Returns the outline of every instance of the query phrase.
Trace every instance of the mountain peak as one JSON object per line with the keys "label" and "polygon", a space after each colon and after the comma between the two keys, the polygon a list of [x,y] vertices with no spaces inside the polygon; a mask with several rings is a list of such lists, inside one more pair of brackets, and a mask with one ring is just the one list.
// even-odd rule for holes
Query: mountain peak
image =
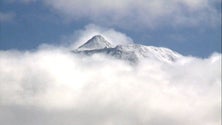
{"label": "mountain peak", "polygon": [[111,46],[111,44],[101,35],[96,35],[94,36],[85,43],[78,48],[78,50],[93,50],[97,49],[110,48]]}
{"label": "mountain peak", "polygon": [[92,39],[103,39],[105,38],[101,35],[96,35],[91,38]]}

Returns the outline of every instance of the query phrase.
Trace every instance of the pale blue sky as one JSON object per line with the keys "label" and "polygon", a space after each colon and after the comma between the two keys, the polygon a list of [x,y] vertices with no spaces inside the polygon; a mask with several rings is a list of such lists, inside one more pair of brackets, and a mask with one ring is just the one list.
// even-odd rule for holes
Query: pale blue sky
{"label": "pale blue sky", "polygon": [[11,49],[28,50],[34,49],[43,43],[52,44],[58,44],[63,37],[71,34],[77,30],[83,29],[87,24],[94,24],[103,27],[112,28],[127,35],[133,39],[136,43],[140,44],[167,47],[185,55],[191,55],[201,57],[207,57],[214,52],[221,52],[221,4],[220,0],[193,0],[194,2],[187,0],[181,0],[181,2],[176,2],[173,0],[169,0],[168,2],[161,0],[141,0],[136,3],[130,0],[115,1],[111,2],[108,0],[98,0],[93,2],[86,0],[81,1],[55,0],[21,0],[17,1],[13,0],[0,0],[0,49],[3,50]]}

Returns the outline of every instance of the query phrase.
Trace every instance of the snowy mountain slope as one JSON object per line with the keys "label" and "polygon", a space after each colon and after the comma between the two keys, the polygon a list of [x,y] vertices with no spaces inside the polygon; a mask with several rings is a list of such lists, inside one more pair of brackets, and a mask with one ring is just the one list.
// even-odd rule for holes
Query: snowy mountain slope
{"label": "snowy mountain slope", "polygon": [[104,54],[117,58],[117,59],[121,59],[129,61],[131,63],[136,63],[141,60],[146,58],[153,59],[163,62],[170,63],[174,62],[182,56],[178,53],[167,48],[150,46],[146,46],[137,44],[117,45],[116,47],[111,47],[111,44],[99,35],[97,35],[93,37],[84,44],[77,49],[73,51],[74,53],[79,54],[89,55],[96,54]]}
{"label": "snowy mountain slope", "polygon": [[106,48],[110,48],[111,46],[111,44],[100,35],[97,35],[95,36],[90,39],[85,43],[78,48],[79,51],[90,50],[101,49]]}

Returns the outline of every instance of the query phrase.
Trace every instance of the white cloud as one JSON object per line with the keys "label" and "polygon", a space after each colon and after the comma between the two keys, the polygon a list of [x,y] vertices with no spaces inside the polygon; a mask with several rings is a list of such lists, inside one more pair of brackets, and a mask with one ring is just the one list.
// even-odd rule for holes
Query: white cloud
{"label": "white cloud", "polygon": [[216,9],[216,6],[221,3],[216,0],[169,0],[165,1],[161,0],[120,0],[122,1],[116,0],[56,0],[44,0],[44,3],[58,12],[63,15],[69,18],[74,20],[83,19],[88,19],[94,23],[107,25],[112,26],[118,26],[125,29],[130,28],[151,28],[165,26],[181,27],[186,26],[199,26],[203,25],[208,26],[216,25],[216,26],[220,24],[220,14],[221,14],[220,10]]}
{"label": "white cloud", "polygon": [[1,24],[3,22],[9,22],[13,20],[15,16],[15,13],[9,12],[0,12],[0,20]]}
{"label": "white cloud", "polygon": [[[156,125],[218,125],[221,123],[221,95],[221,54],[213,54],[210,58],[203,59],[192,57],[183,57],[180,61],[173,64],[165,64],[157,62],[154,60],[145,60],[136,66],[129,65],[122,61],[111,59],[108,57],[100,55],[95,55],[91,57],[79,57],[72,54],[66,48],[49,47],[41,48],[33,52],[28,51],[24,52],[18,51],[0,51],[0,123],[7,125],[19,124],[26,125],[59,125],[63,124],[67,125],[71,125],[75,124],[80,125],[114,125],[118,124],[131,125],[145,125],[149,124]],[[84,33],[90,33],[89,27],[96,27],[90,26],[81,32],[78,40],[86,35]],[[115,35],[116,31],[111,34]]]}

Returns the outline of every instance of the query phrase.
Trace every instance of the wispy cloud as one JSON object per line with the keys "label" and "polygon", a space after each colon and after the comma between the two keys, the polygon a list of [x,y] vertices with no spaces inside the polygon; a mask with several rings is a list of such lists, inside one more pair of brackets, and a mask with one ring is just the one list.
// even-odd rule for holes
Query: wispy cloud
{"label": "wispy cloud", "polygon": [[45,0],[44,3],[51,7],[56,11],[68,18],[73,20],[84,19],[88,19],[96,23],[108,25],[113,25],[118,26],[124,28],[150,28],[166,26],[181,27],[197,27],[202,25],[209,26],[214,26],[220,24],[220,18],[219,18],[221,11],[215,7],[222,3],[216,0],[212,1],[213,0],[170,0],[166,1],[160,0],[120,0],[122,1],[116,0],[86,0],[82,1],[78,0]]}
{"label": "wispy cloud", "polygon": [[[118,45],[119,44],[126,44],[133,43],[133,40],[125,34],[115,30],[116,29],[111,28],[107,28],[103,27],[93,24],[89,24],[85,26],[84,29],[76,30],[71,35],[67,36],[63,36],[62,40],[62,43],[69,43],[68,45],[72,48],[76,48],[78,47],[95,35],[101,34],[99,35],[101,35],[107,40],[114,46]],[[70,44],[71,42],[71,46]]]}
{"label": "wispy cloud", "polygon": [[8,22],[12,21],[15,17],[15,13],[11,12],[0,12],[0,20],[1,24],[3,22]]}
{"label": "wispy cloud", "polygon": [[[73,55],[67,48],[51,47],[41,48],[33,52],[28,51],[24,52],[18,51],[0,51],[0,123],[7,125],[19,124],[28,125],[58,125],[62,124],[71,125],[75,124],[82,125],[112,125],[116,124],[135,125],[145,125],[149,124],[156,125],[213,125],[219,125],[221,122],[221,102],[220,98],[221,88],[221,54],[213,54],[210,58],[203,59],[192,57],[183,57],[180,61],[173,64],[160,63],[151,59],[145,60],[134,67],[128,64],[123,61],[111,59],[103,55],[96,55],[89,57],[81,57]],[[90,30],[87,28],[83,30],[90,34]],[[89,35],[81,35],[76,40],[81,38]],[[114,32],[113,37],[116,37]],[[117,33],[116,38],[119,38]]]}
{"label": "wispy cloud", "polygon": [[36,2],[38,0],[1,0],[7,3],[14,3],[14,2],[27,4],[30,3]]}

